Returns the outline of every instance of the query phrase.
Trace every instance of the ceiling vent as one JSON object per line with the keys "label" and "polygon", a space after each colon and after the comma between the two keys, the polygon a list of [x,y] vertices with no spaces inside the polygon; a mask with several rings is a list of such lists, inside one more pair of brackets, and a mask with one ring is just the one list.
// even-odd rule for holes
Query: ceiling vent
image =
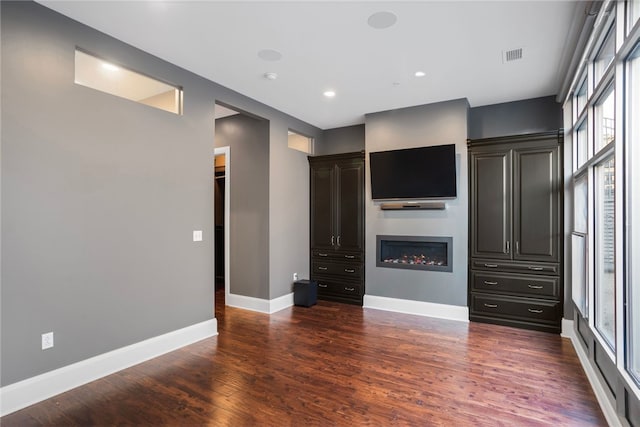
{"label": "ceiling vent", "polygon": [[516,48],[518,49],[506,50],[508,51],[503,51],[503,63],[507,63],[519,60],[523,58],[523,49],[521,48]]}

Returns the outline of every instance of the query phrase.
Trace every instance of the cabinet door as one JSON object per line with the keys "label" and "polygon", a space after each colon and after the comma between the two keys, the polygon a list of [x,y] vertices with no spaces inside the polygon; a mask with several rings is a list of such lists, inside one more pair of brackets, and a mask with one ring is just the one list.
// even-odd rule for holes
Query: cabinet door
{"label": "cabinet door", "polygon": [[310,235],[310,243],[312,248],[317,249],[333,249],[335,242],[336,235],[335,230],[335,199],[334,195],[335,181],[335,167],[333,163],[330,164],[316,164],[311,166],[310,187],[310,222],[311,226]]}
{"label": "cabinet door", "polygon": [[560,203],[559,178],[559,147],[546,147],[548,148],[514,150],[514,242],[515,248],[514,259],[555,262],[559,261],[559,207]]}
{"label": "cabinet door", "polygon": [[471,201],[471,257],[511,259],[511,155],[509,150],[499,152],[485,153],[475,153],[471,155],[471,187],[470,191]]}
{"label": "cabinet door", "polygon": [[364,250],[364,198],[363,194],[364,190],[364,162],[360,160],[354,161],[339,162],[337,165],[337,233],[339,240],[337,240],[337,249],[341,251],[360,251]]}

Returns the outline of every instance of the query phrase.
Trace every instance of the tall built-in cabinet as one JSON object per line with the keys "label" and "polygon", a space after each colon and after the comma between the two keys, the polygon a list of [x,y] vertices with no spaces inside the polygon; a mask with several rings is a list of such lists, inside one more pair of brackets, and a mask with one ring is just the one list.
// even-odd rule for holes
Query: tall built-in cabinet
{"label": "tall built-in cabinet", "polygon": [[310,247],[311,279],[318,282],[318,298],[362,305],[364,292],[364,152],[333,155],[309,157],[310,169]]}
{"label": "tall built-in cabinet", "polygon": [[560,131],[516,136],[472,140],[468,141],[469,154],[470,206],[469,279],[469,320],[560,333],[563,308],[562,260],[562,162],[561,155],[562,135]]}

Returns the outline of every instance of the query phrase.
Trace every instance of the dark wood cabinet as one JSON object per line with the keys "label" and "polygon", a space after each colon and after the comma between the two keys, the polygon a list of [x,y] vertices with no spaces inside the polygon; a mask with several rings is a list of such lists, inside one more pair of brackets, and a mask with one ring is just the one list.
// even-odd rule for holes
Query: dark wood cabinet
{"label": "dark wood cabinet", "polygon": [[545,133],[468,141],[469,152],[470,220],[469,265],[469,292],[470,320],[508,325],[560,333],[562,313],[561,218],[562,212],[561,149],[562,137],[560,132]]}
{"label": "dark wood cabinet", "polygon": [[362,305],[364,290],[364,152],[345,154],[309,157],[310,169],[310,233],[311,255],[311,279],[318,281],[318,298]]}

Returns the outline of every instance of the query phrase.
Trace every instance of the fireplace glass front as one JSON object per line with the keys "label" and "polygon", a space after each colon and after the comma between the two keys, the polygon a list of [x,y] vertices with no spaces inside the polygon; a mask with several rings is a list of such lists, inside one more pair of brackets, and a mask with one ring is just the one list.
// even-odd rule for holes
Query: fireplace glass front
{"label": "fireplace glass front", "polygon": [[452,272],[452,237],[408,236],[392,236],[378,235],[376,249],[377,257],[377,266],[387,268],[402,268],[407,269]]}

